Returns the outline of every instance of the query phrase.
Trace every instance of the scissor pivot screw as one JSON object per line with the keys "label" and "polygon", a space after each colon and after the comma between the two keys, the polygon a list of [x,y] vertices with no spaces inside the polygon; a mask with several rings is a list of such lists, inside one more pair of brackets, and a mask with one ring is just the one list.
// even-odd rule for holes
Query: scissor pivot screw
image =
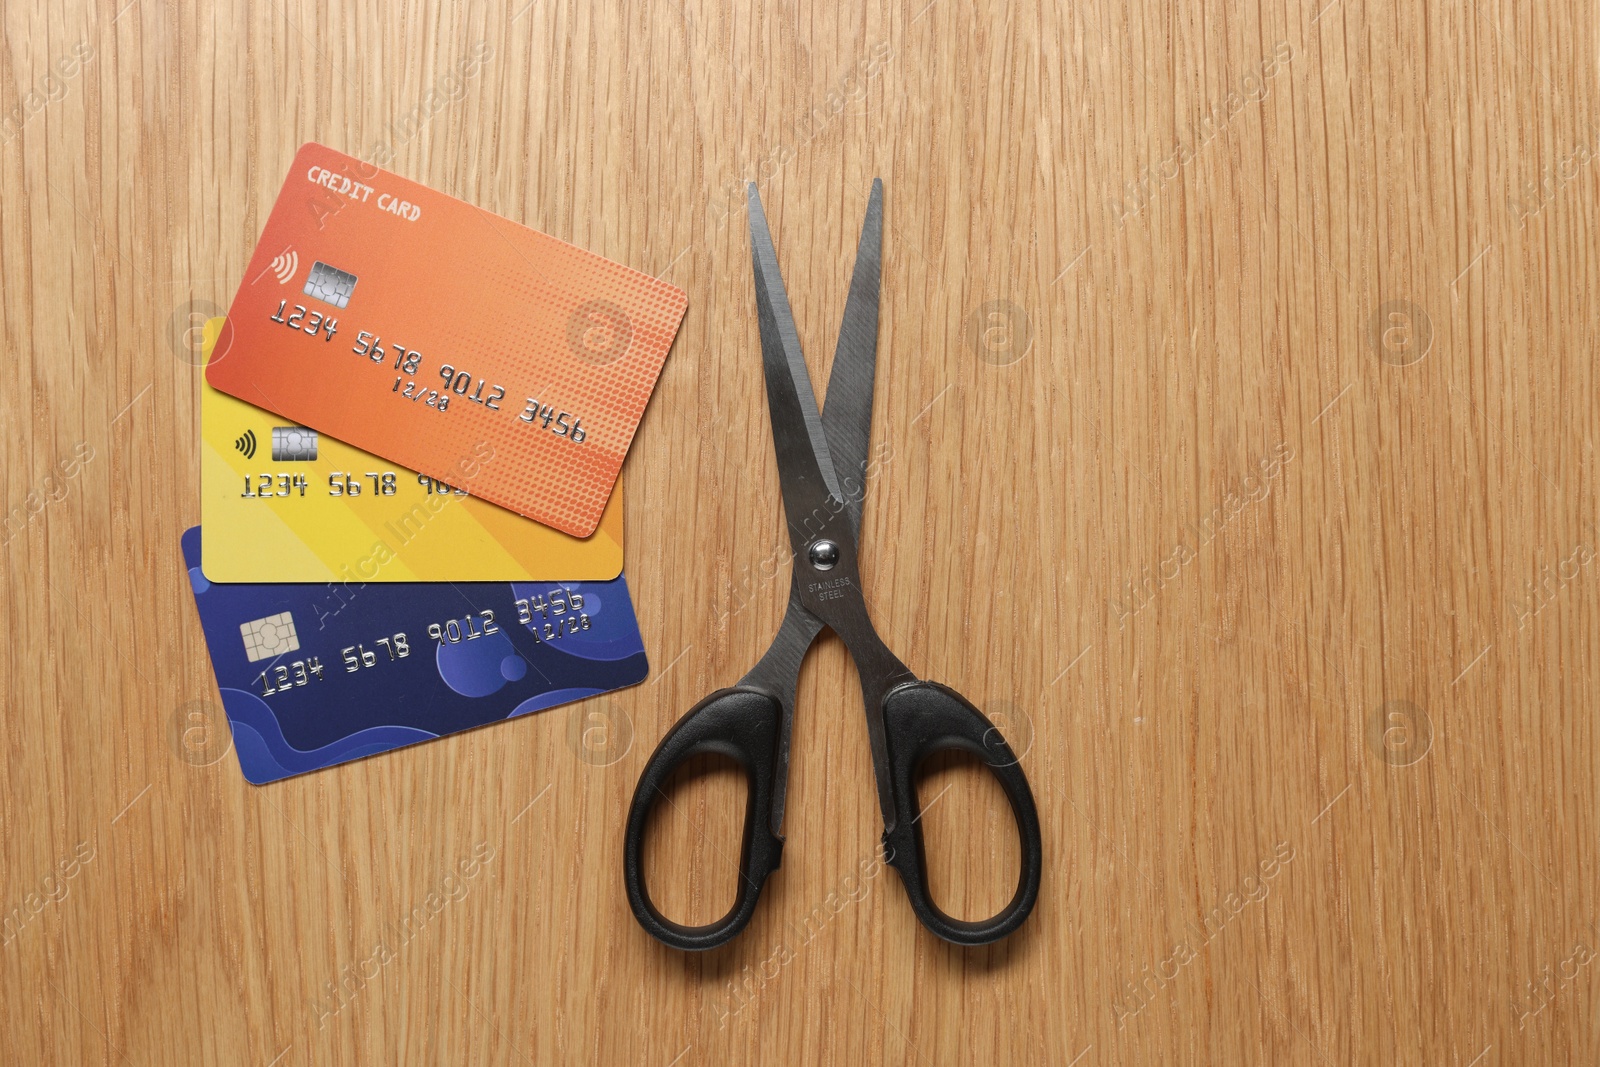
{"label": "scissor pivot screw", "polygon": [[831,570],[839,561],[840,553],[837,544],[829,540],[819,540],[811,545],[808,553],[811,564],[816,570],[823,571]]}

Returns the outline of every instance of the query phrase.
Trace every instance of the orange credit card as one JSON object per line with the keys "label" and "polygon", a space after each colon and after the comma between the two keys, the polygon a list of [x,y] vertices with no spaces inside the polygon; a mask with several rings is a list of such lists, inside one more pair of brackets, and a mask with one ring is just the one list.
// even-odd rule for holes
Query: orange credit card
{"label": "orange credit card", "polygon": [[485,466],[469,492],[577,538],[594,533],[686,308],[684,290],[318,144],[307,144],[298,152],[238,290],[205,376],[214,388],[422,474],[450,483],[462,460],[486,444],[507,461]]}

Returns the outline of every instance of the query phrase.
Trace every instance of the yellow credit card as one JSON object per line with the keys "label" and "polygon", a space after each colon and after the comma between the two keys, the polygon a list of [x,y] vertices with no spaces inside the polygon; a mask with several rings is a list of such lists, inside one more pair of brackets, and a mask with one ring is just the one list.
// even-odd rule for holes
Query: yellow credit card
{"label": "yellow credit card", "polygon": [[[471,495],[474,482],[495,466],[518,461],[486,439],[456,456],[450,483],[423,475],[286,420],[211,387],[202,377],[202,570],[209,581],[231,583],[295,582],[604,581],[616,578],[623,566],[621,486],[612,494],[594,534],[580,540]],[[204,325],[205,359],[210,360],[228,320],[218,317]]]}

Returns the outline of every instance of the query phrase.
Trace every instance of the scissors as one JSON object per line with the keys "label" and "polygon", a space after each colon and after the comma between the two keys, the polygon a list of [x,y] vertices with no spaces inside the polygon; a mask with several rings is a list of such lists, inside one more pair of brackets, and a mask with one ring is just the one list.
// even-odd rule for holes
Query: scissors
{"label": "scissors", "polygon": [[[631,908],[644,929],[669,947],[702,951],[726,944],[749,923],[766,879],[779,866],[796,686],[804,657],[824,626],[844,640],[859,672],[880,809],[884,860],[898,871],[917,919],[933,934],[958,945],[991,944],[1018,929],[1037,900],[1041,874],[1041,834],[1032,792],[1015,753],[992,722],[951,688],[918,679],[879,639],[864,601],[857,554],[871,425],[878,331],[882,228],[882,182],[875,179],[863,225],[823,411],[819,414],[762,204],[753,182],[747,192],[762,357],[777,465],[793,557],[788,609],[772,644],[754,667],[734,686],[715,691],[687,712],[664,737],[643,770],[629,809],[624,845],[624,879]],[[645,884],[642,860],[644,826],[668,779],[686,760],[712,752],[734,759],[746,774],[748,794],[735,903],[722,920],[691,927],[668,919],[654,906]],[[985,921],[961,921],[940,910],[929,895],[915,774],[926,757],[952,749],[974,754],[990,768],[1009,800],[1021,841],[1021,872],[1010,904]]]}

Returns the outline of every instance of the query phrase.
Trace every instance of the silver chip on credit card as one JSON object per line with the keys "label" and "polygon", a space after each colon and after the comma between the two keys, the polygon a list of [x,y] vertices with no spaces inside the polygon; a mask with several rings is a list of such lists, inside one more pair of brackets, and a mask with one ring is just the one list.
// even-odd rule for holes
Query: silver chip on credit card
{"label": "silver chip on credit card", "polygon": [[316,431],[308,428],[296,426],[274,427],[272,431],[272,459],[277,462],[296,461],[314,461],[317,457],[318,436]]}

